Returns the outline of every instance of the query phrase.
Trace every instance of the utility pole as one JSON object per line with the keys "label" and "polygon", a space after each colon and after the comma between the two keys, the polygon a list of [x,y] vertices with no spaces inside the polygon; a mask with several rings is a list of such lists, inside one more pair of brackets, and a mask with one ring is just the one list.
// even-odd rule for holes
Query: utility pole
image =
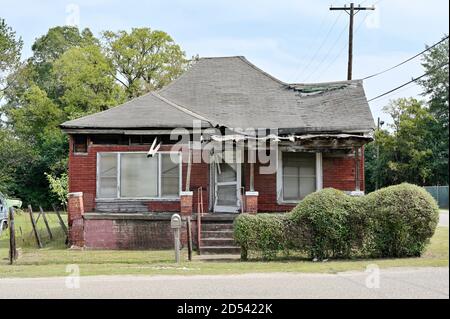
{"label": "utility pole", "polygon": [[364,10],[375,10],[375,6],[369,7],[361,7],[359,4],[356,8],[354,4],[355,3],[350,3],[350,7],[347,7],[347,5],[344,5],[344,7],[330,7],[330,10],[342,11],[342,10],[349,14],[350,19],[349,28],[349,36],[348,59],[348,63],[347,80],[351,80],[352,78],[352,73],[353,51],[353,33],[354,17],[359,11]]}
{"label": "utility pole", "polygon": [[[379,142],[376,135],[376,141],[375,139],[376,145],[376,181],[375,190],[378,190],[380,185],[380,164],[379,160],[380,150]],[[377,124],[377,134],[379,134],[380,129],[383,124],[384,126],[384,121],[380,121],[380,117],[378,117]]]}

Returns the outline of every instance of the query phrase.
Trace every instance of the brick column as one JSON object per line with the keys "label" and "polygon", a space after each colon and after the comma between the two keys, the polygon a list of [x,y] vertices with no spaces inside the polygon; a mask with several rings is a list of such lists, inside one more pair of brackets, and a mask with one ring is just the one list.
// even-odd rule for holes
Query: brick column
{"label": "brick column", "polygon": [[245,194],[245,212],[252,214],[256,214],[258,210],[258,199],[259,193],[256,191],[247,191]]}
{"label": "brick column", "polygon": [[84,221],[83,217],[84,213],[83,196],[83,192],[78,192],[74,193],[68,193],[68,214],[69,236],[69,244],[72,246],[84,247]]}
{"label": "brick column", "polygon": [[191,216],[193,211],[193,192],[191,191],[182,191],[180,194],[180,202],[181,206],[180,213],[181,216]]}

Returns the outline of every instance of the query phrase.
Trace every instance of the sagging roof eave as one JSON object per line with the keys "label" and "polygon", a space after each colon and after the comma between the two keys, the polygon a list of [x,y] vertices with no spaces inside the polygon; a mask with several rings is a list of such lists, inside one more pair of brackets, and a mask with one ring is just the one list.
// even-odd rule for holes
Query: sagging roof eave
{"label": "sagging roof eave", "polygon": [[[131,135],[140,134],[144,135],[163,134],[169,134],[176,129],[184,129],[190,131],[194,129],[191,127],[132,127],[127,128],[119,127],[113,127],[109,128],[101,127],[66,127],[59,125],[62,131],[68,134],[120,134]],[[315,135],[320,134],[350,134],[366,136],[372,135],[374,131],[374,128],[367,129],[355,128],[342,128],[338,129],[320,128],[315,129],[307,128],[282,128],[278,129],[274,128],[259,128],[259,130],[268,130],[269,132],[275,132],[281,135],[289,135],[296,134],[300,135],[313,134]],[[202,129],[213,128],[224,128],[229,129],[232,133],[247,135],[249,131],[254,131],[253,128],[248,130],[241,130],[237,131],[230,127],[224,126],[218,126],[214,127],[209,125],[202,125],[204,124],[208,124],[203,122],[201,127]]]}

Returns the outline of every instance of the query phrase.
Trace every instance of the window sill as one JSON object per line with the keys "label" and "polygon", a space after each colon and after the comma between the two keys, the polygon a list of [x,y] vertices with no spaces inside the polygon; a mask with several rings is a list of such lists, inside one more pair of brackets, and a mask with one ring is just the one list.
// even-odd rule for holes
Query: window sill
{"label": "window sill", "polygon": [[280,205],[295,205],[302,201],[302,199],[298,200],[294,200],[290,201],[285,200],[277,201],[277,204]]}
{"label": "window sill", "polygon": [[73,155],[76,156],[88,156],[89,153],[87,152],[73,152]]}
{"label": "window sill", "polygon": [[180,197],[173,197],[169,198],[96,198],[95,201],[98,202],[112,202],[110,201],[119,202],[146,201],[180,201]]}

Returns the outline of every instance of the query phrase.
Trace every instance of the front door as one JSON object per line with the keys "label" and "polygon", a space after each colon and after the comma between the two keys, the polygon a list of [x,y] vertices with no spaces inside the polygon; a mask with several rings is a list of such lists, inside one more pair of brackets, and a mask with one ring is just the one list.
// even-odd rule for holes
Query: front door
{"label": "front door", "polygon": [[236,161],[236,155],[231,153],[225,154],[223,152],[223,158],[218,160],[214,164],[214,212],[229,213],[238,213],[241,206],[241,197],[240,193],[241,179],[241,165],[240,161]]}

